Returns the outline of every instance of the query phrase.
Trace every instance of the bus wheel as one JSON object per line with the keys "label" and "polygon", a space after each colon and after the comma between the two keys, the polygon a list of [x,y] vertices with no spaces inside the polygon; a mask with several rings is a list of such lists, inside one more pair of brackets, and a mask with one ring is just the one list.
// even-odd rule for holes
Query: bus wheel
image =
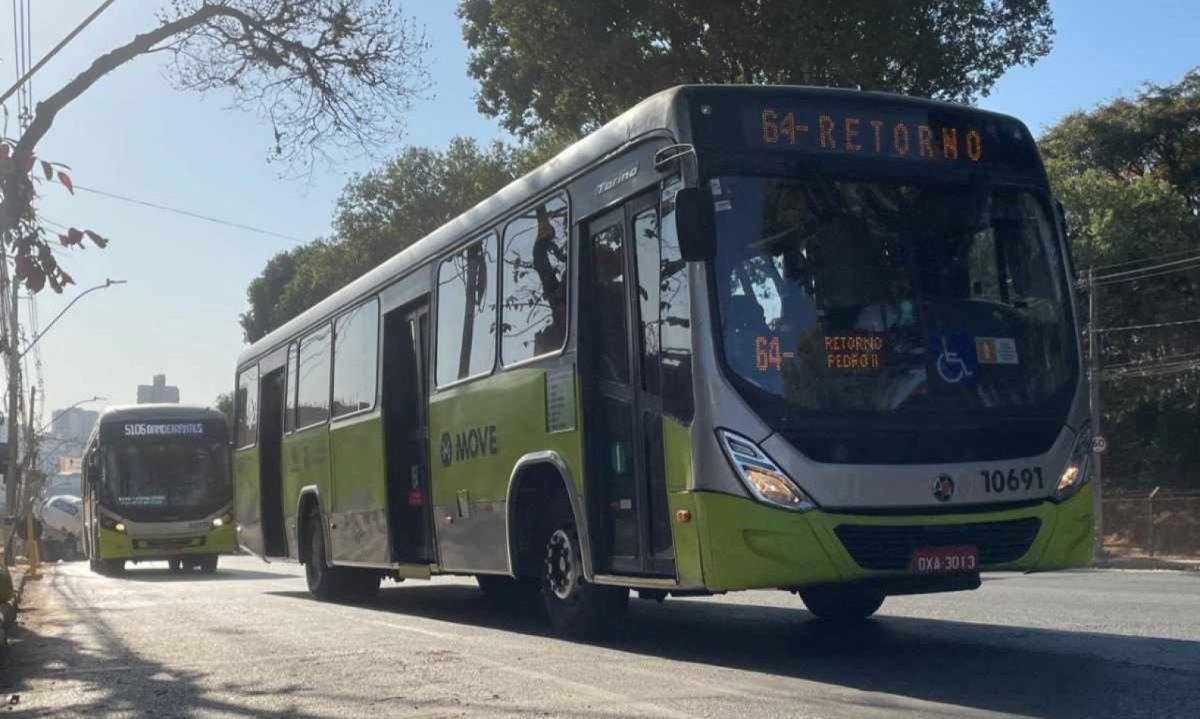
{"label": "bus wheel", "polygon": [[875,613],[883,603],[885,596],[882,592],[854,587],[819,587],[800,591],[800,595],[805,605],[811,613],[821,619],[841,622],[861,620]]}
{"label": "bus wheel", "polygon": [[126,560],[122,559],[111,559],[109,560],[101,560],[104,567],[103,573],[110,576],[114,576],[122,574],[125,570],[126,564]]}
{"label": "bus wheel", "polygon": [[310,514],[306,522],[307,544],[309,550],[305,565],[306,580],[309,591],[317,599],[323,601],[331,601],[337,598],[335,568],[326,563],[325,543],[319,514],[315,513]]}
{"label": "bus wheel", "polygon": [[216,572],[218,561],[218,555],[205,555],[198,560],[197,563],[199,569],[202,573],[211,574]]}
{"label": "bus wheel", "polygon": [[567,523],[559,526],[550,533],[546,543],[542,572],[541,590],[545,607],[555,631],[562,635],[577,639],[594,639],[606,636],[627,608],[628,588],[590,584],[584,577],[582,559],[577,533],[572,524]]}
{"label": "bus wheel", "polygon": [[101,561],[94,557],[88,557],[89,567],[92,572],[103,575],[104,573],[104,567]]}
{"label": "bus wheel", "polygon": [[168,558],[168,565],[169,571],[174,572],[180,572],[182,569],[182,560],[179,558]]}

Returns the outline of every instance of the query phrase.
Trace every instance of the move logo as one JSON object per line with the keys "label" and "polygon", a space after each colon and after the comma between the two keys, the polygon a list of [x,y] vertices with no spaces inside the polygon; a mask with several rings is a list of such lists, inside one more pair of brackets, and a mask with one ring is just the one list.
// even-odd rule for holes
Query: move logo
{"label": "move logo", "polygon": [[452,434],[448,432],[442,433],[440,441],[440,456],[443,466],[449,467],[455,462],[460,462],[482,456],[494,455],[498,453],[496,425],[487,425]]}
{"label": "move logo", "polygon": [[440,455],[443,466],[450,466],[453,460],[453,445],[452,438],[449,432],[445,432],[441,435],[440,446]]}

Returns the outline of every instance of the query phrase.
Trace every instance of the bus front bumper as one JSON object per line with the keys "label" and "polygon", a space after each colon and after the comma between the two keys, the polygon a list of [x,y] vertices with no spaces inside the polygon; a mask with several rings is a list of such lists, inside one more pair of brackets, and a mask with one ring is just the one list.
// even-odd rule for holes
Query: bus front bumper
{"label": "bus front bumper", "polygon": [[220,527],[216,527],[206,532],[193,531],[168,534],[141,535],[134,529],[123,532],[100,528],[98,540],[99,557],[105,559],[122,559],[138,561],[163,560],[188,555],[200,555],[230,553],[236,550],[236,535],[232,522]]}
{"label": "bus front bumper", "polygon": [[715,591],[761,588],[798,588],[822,584],[876,581],[890,593],[914,593],[974,588],[978,582],[955,581],[955,576],[919,577],[908,568],[913,549],[926,546],[977,546],[982,571],[1011,571],[1034,572],[1088,566],[1093,558],[1093,491],[1090,483],[1062,503],[1044,501],[1032,506],[993,511],[940,515],[875,515],[813,511],[801,514],[769,507],[750,499],[709,492],[687,493],[696,523],[700,560],[695,568],[702,576],[680,576],[681,582]]}

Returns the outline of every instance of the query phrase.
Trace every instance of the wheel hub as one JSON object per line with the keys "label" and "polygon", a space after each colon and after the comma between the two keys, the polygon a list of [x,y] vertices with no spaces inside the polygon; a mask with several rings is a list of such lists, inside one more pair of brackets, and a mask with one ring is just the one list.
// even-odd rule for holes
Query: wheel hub
{"label": "wheel hub", "polygon": [[579,587],[581,576],[578,560],[571,538],[566,531],[559,529],[552,534],[547,545],[547,552],[545,561],[547,582],[550,589],[557,598],[565,600],[573,596]]}

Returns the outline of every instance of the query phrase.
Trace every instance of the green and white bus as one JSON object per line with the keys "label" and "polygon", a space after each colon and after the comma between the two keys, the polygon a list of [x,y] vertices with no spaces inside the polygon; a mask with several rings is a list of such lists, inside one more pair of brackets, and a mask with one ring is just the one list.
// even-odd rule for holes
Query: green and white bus
{"label": "green and white bus", "polygon": [[1087,401],[1061,217],[1029,131],[1014,118],[955,105],[884,94],[795,87],[687,86],[656,94],[243,351],[236,367],[235,491],[240,543],[259,556],[299,559],[318,598],[370,594],[383,576],[474,575],[489,594],[538,587],[554,626],[567,635],[594,635],[621,613],[631,588],[647,599],[768,587],[798,592],[813,614],[842,619],[870,615],[888,595],[975,589],[984,570],[1045,571],[1089,563],[1093,522]]}
{"label": "green and white bus", "polygon": [[105,574],[120,574],[128,562],[167,561],[171,570],[196,569],[208,573],[216,571],[219,555],[237,550],[232,511],[233,494],[230,473],[230,449],[228,423],[223,413],[213,409],[172,404],[147,404],[108,408],[100,416],[85,446],[82,480],[83,545],[93,571]]}

